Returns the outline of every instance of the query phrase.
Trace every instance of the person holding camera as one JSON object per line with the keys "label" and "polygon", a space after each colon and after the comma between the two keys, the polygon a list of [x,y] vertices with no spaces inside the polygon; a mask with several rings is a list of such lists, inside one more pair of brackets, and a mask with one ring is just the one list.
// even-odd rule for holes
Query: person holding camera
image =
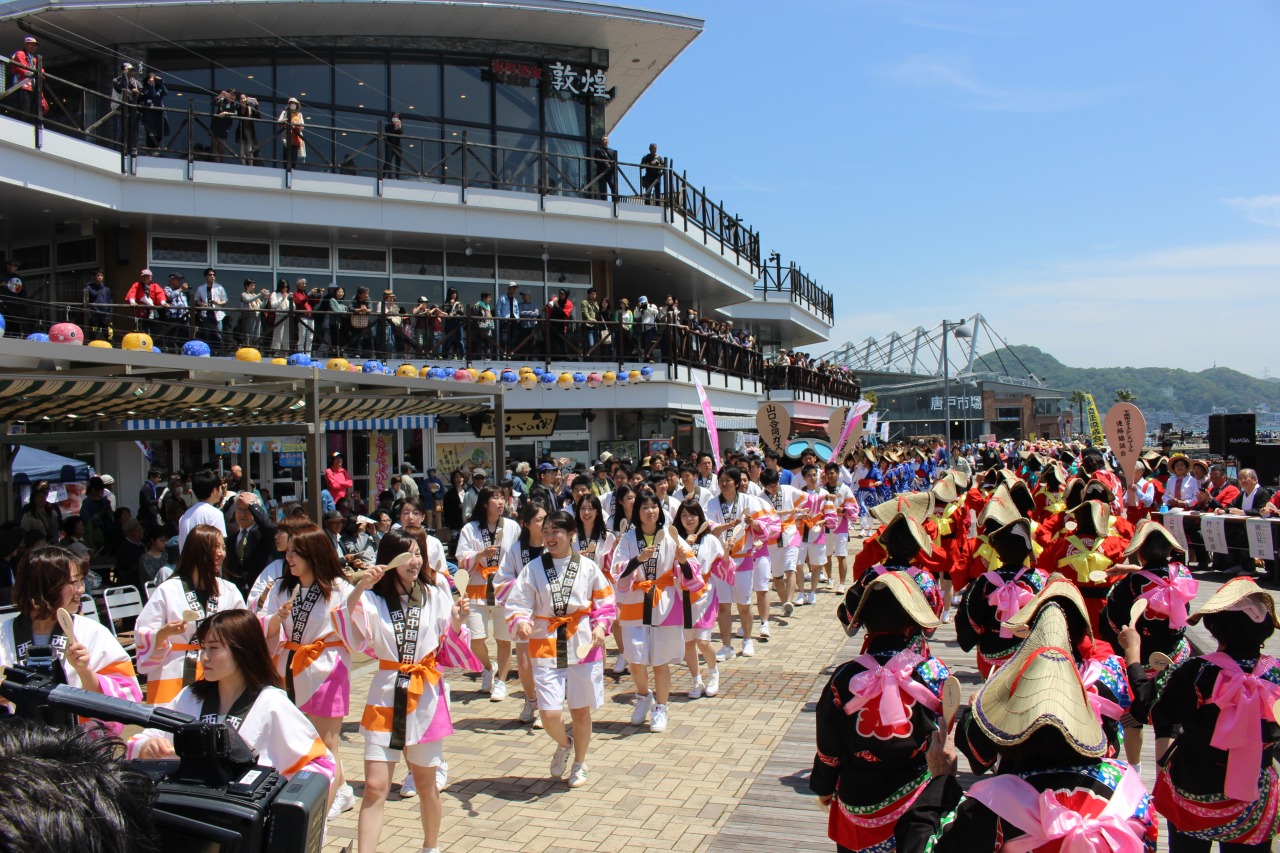
{"label": "person holding camera", "polygon": [[[32,550],[18,567],[12,598],[19,615],[0,626],[0,666],[50,667],[57,682],[96,693],[137,702],[143,697],[132,663],[113,632],[96,621],[77,615],[85,584],[85,571],[72,552],[60,546],[47,546]],[[58,609],[65,609],[72,617],[72,635],[66,635],[56,619]],[[119,732],[119,725],[109,723]]]}
{"label": "person holding camera", "polygon": [[162,78],[153,69],[148,73],[139,93],[139,104],[141,108],[141,116],[147,139],[147,147],[153,149],[162,148],[169,130],[167,116],[163,109],[163,101],[168,93]]}

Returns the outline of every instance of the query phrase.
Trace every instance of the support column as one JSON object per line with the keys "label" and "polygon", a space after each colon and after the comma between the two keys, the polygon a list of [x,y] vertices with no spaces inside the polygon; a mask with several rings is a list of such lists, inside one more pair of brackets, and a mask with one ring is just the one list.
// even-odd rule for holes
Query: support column
{"label": "support column", "polygon": [[323,518],[321,494],[324,485],[323,474],[326,464],[323,454],[324,419],[321,411],[319,387],[320,370],[313,367],[311,380],[307,388],[307,409],[311,424],[306,439],[307,448],[303,487],[306,494],[311,517],[317,523],[321,523]]}

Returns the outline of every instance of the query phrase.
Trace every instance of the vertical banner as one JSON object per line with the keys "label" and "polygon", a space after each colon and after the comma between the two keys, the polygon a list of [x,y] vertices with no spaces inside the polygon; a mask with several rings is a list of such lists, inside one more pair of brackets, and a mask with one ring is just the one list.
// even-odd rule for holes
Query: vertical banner
{"label": "vertical banner", "polygon": [[878,413],[873,412],[868,415],[864,429],[867,434],[873,437],[877,434],[878,418]]}
{"label": "vertical banner", "polygon": [[880,424],[880,440],[883,442],[889,442],[889,432],[890,422],[886,421]]}
{"label": "vertical banner", "polygon": [[1184,514],[1178,511],[1165,511],[1162,515],[1163,524],[1169,531],[1177,542],[1180,550],[1185,554],[1190,554],[1186,535],[1184,527]]}
{"label": "vertical banner", "polygon": [[1060,436],[1059,436],[1061,440],[1066,441],[1067,437],[1065,429],[1065,425],[1064,418],[1060,415],[1057,420]]}
{"label": "vertical banner", "polygon": [[699,400],[704,417],[715,462],[715,466],[717,471],[722,467],[720,451],[719,437],[713,409],[705,390],[700,381],[695,380]]}
{"label": "vertical banner", "polygon": [[1258,559],[1271,560],[1276,558],[1276,550],[1274,542],[1271,521],[1263,518],[1248,518],[1245,522],[1247,538],[1248,539],[1250,556]]}
{"label": "vertical banner", "polygon": [[1105,436],[1101,419],[1097,405],[1092,394],[1086,394],[1087,403],[1086,416],[1089,428],[1090,438],[1093,445],[1101,447],[1105,442]]}
{"label": "vertical banner", "polygon": [[369,436],[370,499],[372,502],[371,506],[376,506],[378,495],[389,487],[390,473],[390,440],[387,434],[377,431],[372,431]]}
{"label": "vertical banner", "polygon": [[1225,526],[1226,522],[1225,517],[1205,515],[1201,517],[1200,531],[1206,550],[1213,554],[1228,554],[1228,549]]}
{"label": "vertical banner", "polygon": [[871,407],[871,403],[866,400],[860,400],[848,413],[838,438],[835,442],[831,457],[833,461],[838,460],[855,428],[860,425],[862,417]]}

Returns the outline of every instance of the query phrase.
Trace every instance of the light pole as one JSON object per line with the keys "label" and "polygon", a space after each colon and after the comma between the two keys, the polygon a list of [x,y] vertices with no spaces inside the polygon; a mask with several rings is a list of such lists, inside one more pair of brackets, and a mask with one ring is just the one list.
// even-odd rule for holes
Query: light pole
{"label": "light pole", "polygon": [[950,423],[951,409],[950,382],[948,350],[948,338],[953,331],[958,339],[970,338],[971,334],[965,326],[965,321],[948,321],[944,319],[942,323],[942,358],[944,373],[944,403],[945,421],[943,435],[945,447],[947,448],[948,459],[950,459],[951,438],[951,427]]}

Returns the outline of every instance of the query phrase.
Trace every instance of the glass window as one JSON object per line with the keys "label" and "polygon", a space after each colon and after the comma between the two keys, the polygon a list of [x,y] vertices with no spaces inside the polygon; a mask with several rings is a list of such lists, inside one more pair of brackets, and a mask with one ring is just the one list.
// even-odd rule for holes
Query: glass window
{"label": "glass window", "polygon": [[[437,63],[399,60],[393,60],[390,69],[390,81],[391,109],[401,113],[406,122],[413,116],[440,117],[440,67]],[[406,128],[406,134],[413,132]]]}
{"label": "glass window", "polygon": [[207,238],[177,237],[153,236],[151,240],[151,263],[160,262],[208,266],[209,251]]}
{"label": "glass window", "polygon": [[279,266],[284,268],[310,270],[330,270],[330,246],[287,244],[281,243],[278,247]]}
{"label": "glass window", "polygon": [[449,64],[444,67],[444,87],[445,115],[448,119],[487,125],[491,124],[491,102],[490,85],[483,77],[483,68],[477,65]]}
{"label": "glass window", "polygon": [[393,288],[397,295],[400,302],[406,310],[410,310],[418,304],[419,298],[425,296],[430,304],[438,305],[443,301],[444,291],[443,280],[423,279],[396,279],[393,284]]}
{"label": "glass window", "polygon": [[270,268],[271,264],[271,245],[266,243],[232,240],[217,240],[217,258],[220,265],[256,267]]}
{"label": "glass window", "polygon": [[306,156],[304,164],[326,169],[337,164],[341,158],[335,159],[333,134],[334,118],[332,111],[313,108],[304,100],[302,106],[306,128],[304,135],[306,146]]}
{"label": "glass window", "polygon": [[451,279],[448,283],[448,288],[455,288],[458,292],[459,300],[470,309],[479,301],[481,293],[486,292],[492,294],[494,290],[494,284],[490,282],[456,281]]}
{"label": "glass window", "polygon": [[348,247],[338,247],[338,268],[345,272],[370,273],[387,273],[387,254],[385,249],[368,249]]}
{"label": "glass window", "polygon": [[378,147],[377,135],[382,122],[378,116],[338,110],[335,115],[337,153],[340,172],[347,174],[372,173],[376,168],[376,159]]}
{"label": "glass window", "polygon": [[443,253],[438,251],[397,247],[392,249],[392,272],[397,276],[426,276],[439,277],[443,275]]}
{"label": "glass window", "polygon": [[57,247],[57,266],[62,267],[77,265],[90,265],[95,263],[97,259],[97,238],[90,237],[77,240],[73,240],[59,243]]}
{"label": "glass window", "polygon": [[590,285],[592,281],[590,262],[586,261],[565,260],[552,258],[548,263],[547,281],[552,284]]}
{"label": "glass window", "polygon": [[346,58],[337,63],[335,71],[335,104],[348,108],[366,109],[375,113],[380,118],[387,110],[387,66],[385,62]]}
{"label": "glass window", "polygon": [[20,278],[24,270],[46,268],[51,267],[51,248],[47,243],[22,247],[15,247],[11,250],[10,257],[18,262]]}
{"label": "glass window", "polygon": [[523,130],[538,131],[540,124],[539,97],[540,91],[538,81],[532,81],[528,84],[513,84],[504,82],[495,84],[496,123],[500,126]]}
{"label": "glass window", "polygon": [[281,100],[296,96],[302,103],[307,120],[312,121],[308,104],[329,104],[333,102],[331,79],[331,68],[316,57],[301,54],[279,53],[277,60],[277,88]]}
{"label": "glass window", "polygon": [[[446,158],[447,178],[454,183],[460,182],[462,171],[462,153],[461,144],[465,132],[468,145],[481,146],[490,146],[493,142],[493,132],[487,129],[450,125],[445,128],[445,145],[444,154]],[[466,166],[469,185],[490,185],[495,177],[493,149],[488,147],[468,147]]]}
{"label": "glass window", "polygon": [[389,283],[385,277],[379,276],[352,274],[339,274],[336,278],[336,284],[345,291],[344,298],[349,307],[360,286],[368,289],[370,302],[375,304],[381,301],[383,292],[388,289]]}
{"label": "glass window", "polygon": [[413,113],[402,113],[405,134],[402,143],[402,153],[405,168],[413,176],[420,176],[439,182],[445,177],[442,149],[439,141],[442,131],[440,124],[434,120],[417,120]]}
{"label": "glass window", "polygon": [[449,252],[448,257],[448,276],[451,280],[461,278],[495,280],[495,256],[476,253],[470,256],[458,252]]}
{"label": "glass window", "polygon": [[263,64],[264,57],[262,53],[248,54],[219,55],[213,73],[215,92],[224,89],[234,89],[238,92],[245,92],[269,97],[273,90],[272,69],[267,55],[267,64]]}
{"label": "glass window", "polygon": [[497,136],[499,148],[495,153],[497,173],[501,187],[519,189],[524,188],[535,189],[539,186],[540,162],[540,144],[537,136],[500,131]]}
{"label": "glass window", "polygon": [[586,136],[587,118],[586,105],[571,94],[551,92],[545,100],[546,118],[546,131],[553,134],[582,137]]}
{"label": "glass window", "polygon": [[522,282],[533,282],[539,284],[543,284],[543,262],[541,257],[511,257],[503,256],[499,258],[498,280],[505,282],[511,280]]}
{"label": "glass window", "polygon": [[547,181],[549,186],[569,194],[576,194],[594,175],[593,164],[586,159],[587,149],[584,141],[547,137],[546,142],[548,152]]}

